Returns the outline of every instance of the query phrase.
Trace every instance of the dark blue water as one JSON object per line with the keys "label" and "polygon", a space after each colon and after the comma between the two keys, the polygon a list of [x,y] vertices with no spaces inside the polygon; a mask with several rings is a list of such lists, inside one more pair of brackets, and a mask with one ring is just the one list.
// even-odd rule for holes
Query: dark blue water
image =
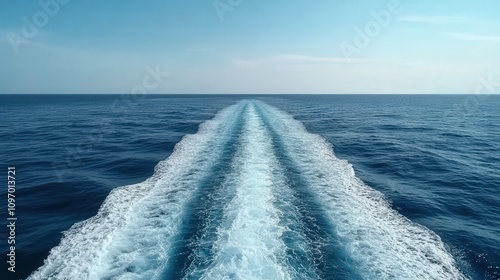
{"label": "dark blue water", "polygon": [[[499,96],[351,95],[316,96],[151,96],[136,101],[132,96],[110,95],[0,95],[0,139],[1,169],[16,166],[16,274],[9,273],[5,264],[0,279],[23,279],[31,275],[33,279],[112,279],[231,278],[388,279],[500,279],[500,100]],[[5,227],[1,232],[0,249],[5,261],[8,247]],[[0,207],[6,224],[6,199]],[[6,198],[6,187],[0,190],[0,195]]]}

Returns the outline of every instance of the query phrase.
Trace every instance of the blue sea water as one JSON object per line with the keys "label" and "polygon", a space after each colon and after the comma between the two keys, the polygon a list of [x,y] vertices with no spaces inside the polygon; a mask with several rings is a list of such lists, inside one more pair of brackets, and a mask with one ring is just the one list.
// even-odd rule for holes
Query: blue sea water
{"label": "blue sea water", "polygon": [[[300,279],[500,279],[500,96],[424,95],[293,95],[258,96],[220,95],[205,96],[153,95],[138,99],[125,95],[0,95],[0,149],[2,169],[7,173],[7,166],[16,166],[16,274],[9,273],[5,264],[0,274],[1,279]],[[7,259],[6,229],[0,231],[0,253]],[[0,206],[6,224],[7,199]],[[0,197],[6,198],[6,187],[0,190]]]}

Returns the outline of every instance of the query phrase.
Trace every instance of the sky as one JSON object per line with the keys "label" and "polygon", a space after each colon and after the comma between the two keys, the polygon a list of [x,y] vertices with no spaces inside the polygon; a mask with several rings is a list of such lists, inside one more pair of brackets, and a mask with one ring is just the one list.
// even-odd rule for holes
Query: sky
{"label": "sky", "polygon": [[483,80],[500,81],[500,0],[272,0],[85,0],[62,0],[18,1],[0,0],[0,93],[186,93],[279,94],[283,93],[346,94],[423,94],[474,93]]}

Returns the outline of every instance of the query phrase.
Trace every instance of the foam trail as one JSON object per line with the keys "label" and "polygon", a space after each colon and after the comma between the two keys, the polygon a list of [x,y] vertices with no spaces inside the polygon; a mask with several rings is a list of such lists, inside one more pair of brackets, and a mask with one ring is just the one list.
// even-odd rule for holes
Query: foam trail
{"label": "foam trail", "polygon": [[285,264],[286,254],[286,247],[281,238],[284,229],[280,224],[280,218],[283,214],[273,204],[276,199],[272,190],[280,183],[275,175],[277,162],[273,154],[270,139],[255,112],[252,103],[246,113],[246,121],[233,173],[238,183],[235,197],[224,209],[223,223],[219,229],[215,243],[215,250],[216,254],[212,265],[201,278],[206,279],[292,279]]}
{"label": "foam trail", "polygon": [[223,182],[216,188],[209,187],[201,194],[207,198],[202,201],[196,200],[196,205],[202,206],[202,210],[190,215],[197,215],[196,224],[203,224],[203,229],[199,229],[200,234],[191,243],[192,251],[190,256],[186,258],[189,266],[181,275],[186,279],[222,279],[226,278],[257,279],[265,278],[284,279],[318,279],[314,265],[308,258],[310,240],[304,237],[304,225],[294,203],[294,198],[288,185],[286,176],[274,153],[270,136],[261,119],[256,114],[254,106],[252,103],[243,114],[244,124],[240,133],[239,139],[235,142],[237,149]]}
{"label": "foam trail", "polygon": [[236,124],[236,118],[246,106],[246,102],[241,102],[221,111],[214,119],[203,124],[195,135],[188,135],[176,145],[174,151],[168,159],[158,164],[152,177],[141,183],[114,189],[105,200],[96,216],[75,225],[65,232],[60,244],[52,249],[43,266],[31,274],[27,279],[159,279],[170,256],[172,238],[179,230],[186,203],[196,190],[196,183],[208,173],[229,140],[228,139]]}
{"label": "foam trail", "polygon": [[333,153],[331,145],[320,136],[308,133],[302,124],[286,113],[258,101],[257,106],[262,113],[275,135],[281,139],[285,149],[306,179],[311,192],[317,197],[335,228],[336,233],[355,262],[358,272],[365,279],[466,279],[456,266],[455,260],[447,251],[439,236],[425,227],[412,222],[392,209],[381,193],[367,186],[355,176],[353,168],[347,161],[338,159]]}
{"label": "foam trail", "polygon": [[[118,188],[110,193],[95,217],[76,224],[64,234],[60,244],[52,249],[43,266],[31,274],[28,279],[160,279],[171,276],[168,272],[175,272],[179,279],[295,279],[340,278],[353,279],[359,276],[364,279],[465,279],[439,237],[428,229],[410,221],[392,209],[381,193],[367,186],[356,177],[352,168],[348,163],[335,157],[330,144],[319,136],[308,133],[302,124],[286,113],[258,101],[243,101],[219,112],[215,118],[202,124],[196,134],[187,136],[177,144],[170,158],[158,164],[152,177],[142,183]],[[299,179],[292,187],[301,192],[294,193],[285,169],[294,173]],[[349,263],[345,266],[357,271],[331,269],[341,260]],[[205,201],[202,208],[194,210],[189,208],[199,201]],[[324,218],[328,223],[317,222],[306,215]],[[194,221],[194,230],[182,225],[187,221]],[[342,247],[339,254],[336,246],[323,250],[334,242]],[[334,271],[345,271],[345,275],[332,275]],[[178,243],[192,242],[186,246]],[[350,257],[341,258],[345,252]],[[199,200],[203,195],[211,197]],[[199,212],[205,215],[198,219]]]}

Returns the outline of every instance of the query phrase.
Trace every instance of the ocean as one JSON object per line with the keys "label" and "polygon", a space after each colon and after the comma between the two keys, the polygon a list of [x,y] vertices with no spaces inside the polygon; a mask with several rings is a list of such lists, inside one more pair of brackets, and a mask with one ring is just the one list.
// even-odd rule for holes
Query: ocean
{"label": "ocean", "polygon": [[0,95],[0,151],[4,182],[0,190],[2,219],[8,224],[7,169],[15,167],[15,273],[8,271],[9,231],[5,225],[0,232],[0,251],[4,261],[0,279],[496,279],[500,277],[500,96],[429,95],[105,95]]}

